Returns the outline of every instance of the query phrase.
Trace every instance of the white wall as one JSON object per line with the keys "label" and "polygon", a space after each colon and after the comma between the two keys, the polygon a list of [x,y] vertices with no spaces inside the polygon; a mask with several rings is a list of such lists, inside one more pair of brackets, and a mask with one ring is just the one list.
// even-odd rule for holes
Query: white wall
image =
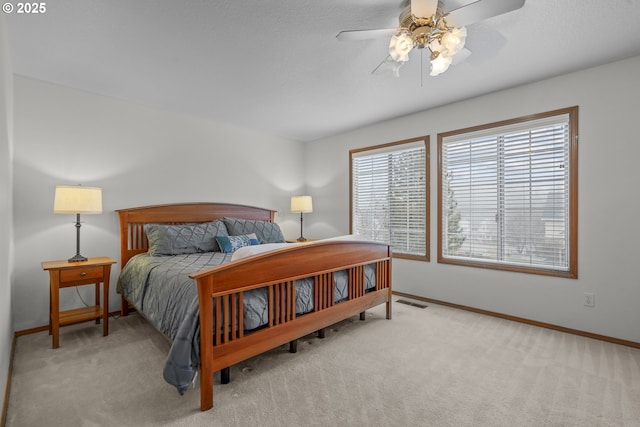
{"label": "white wall", "polygon": [[12,152],[13,138],[12,134],[13,122],[13,77],[9,59],[8,44],[4,16],[0,14],[0,393],[4,402],[5,385],[7,378],[13,334],[12,322],[11,291],[12,259],[13,248],[12,225]]}
{"label": "white wall", "polygon": [[[52,214],[55,184],[80,184],[103,187],[103,215],[84,215],[81,231],[81,253],[86,256],[109,256],[119,259],[118,221],[114,210],[128,207],[177,202],[217,201],[254,205],[278,210],[278,220],[287,238],[295,238],[298,232],[298,218],[289,212],[289,196],[304,190],[302,164],[304,147],[301,143],[284,140],[204,120],[185,117],[22,77],[15,76],[14,211],[15,259],[13,286],[13,321],[16,330],[48,324],[48,275],[41,269],[40,261],[66,259],[75,254],[75,216]],[[81,302],[74,288],[61,289],[61,309],[80,307]],[[119,269],[118,265],[113,268],[110,293],[110,310],[118,310],[121,302],[114,290]],[[80,292],[87,301],[93,294],[89,286]]]}
{"label": "white wall", "polygon": [[[180,116],[21,77],[14,77],[15,116],[13,151],[13,204],[15,255],[11,290],[0,287],[12,298],[13,326],[17,330],[48,324],[48,279],[40,267],[41,260],[64,259],[75,253],[73,217],[52,214],[53,190],[56,184],[79,184],[103,186],[104,214],[83,216],[82,253],[87,256],[108,255],[118,259],[117,219],[113,209],[142,205],[180,201],[227,201],[273,208],[282,211],[279,220],[287,237],[298,237],[298,217],[288,213],[289,195],[305,191],[314,196],[314,212],[305,216],[305,237],[320,238],[349,232],[348,149],[431,134],[431,263],[402,260],[394,262],[394,287],[399,291],[623,339],[640,342],[640,309],[640,280],[633,267],[638,257],[640,236],[638,222],[640,169],[636,164],[640,151],[635,132],[635,118],[640,117],[640,56],[627,60],[522,86],[397,119],[304,145],[198,119]],[[575,105],[579,105],[579,278],[575,280],[437,264],[437,182],[436,133]],[[76,307],[80,301],[69,288],[62,294],[62,308]],[[119,268],[114,267],[110,309],[116,310],[120,304],[113,289]],[[595,308],[583,307],[583,292],[596,293]],[[0,151],[11,147],[11,137],[0,135]],[[0,322],[0,338],[11,331]],[[0,190],[12,184],[0,177]],[[0,58],[6,71],[7,50]],[[10,108],[0,118],[11,116]]]}
{"label": "white wall", "polygon": [[[346,233],[349,229],[348,150],[425,135],[431,135],[431,241],[431,263],[395,259],[393,269],[395,290],[416,295],[632,341],[640,343],[640,278],[636,265],[639,259],[640,225],[637,214],[640,209],[638,185],[640,181],[640,147],[637,134],[637,121],[640,116],[640,56],[622,61],[487,95],[378,124],[309,144],[307,148],[307,186],[318,209],[309,218],[308,236],[317,238]],[[579,279],[564,279],[467,267],[437,264],[437,133],[575,105],[579,105]],[[583,307],[584,292],[595,292],[595,308]],[[437,84],[436,78],[426,84]]]}

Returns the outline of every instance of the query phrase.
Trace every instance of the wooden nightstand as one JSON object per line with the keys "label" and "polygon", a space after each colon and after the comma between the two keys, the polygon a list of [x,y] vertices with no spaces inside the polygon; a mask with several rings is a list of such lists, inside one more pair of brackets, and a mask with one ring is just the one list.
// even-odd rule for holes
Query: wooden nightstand
{"label": "wooden nightstand", "polygon": [[[52,336],[52,348],[59,348],[59,327],[66,325],[83,322],[95,319],[99,325],[101,317],[103,322],[103,335],[108,336],[108,306],[109,284],[111,265],[117,262],[109,257],[95,257],[82,262],[54,261],[48,261],[42,262],[42,268],[49,271],[50,281],[50,297],[49,332]],[[59,288],[78,286],[95,284],[95,306],[76,309],[59,312]],[[100,302],[100,283],[103,283],[103,292],[102,305]]]}

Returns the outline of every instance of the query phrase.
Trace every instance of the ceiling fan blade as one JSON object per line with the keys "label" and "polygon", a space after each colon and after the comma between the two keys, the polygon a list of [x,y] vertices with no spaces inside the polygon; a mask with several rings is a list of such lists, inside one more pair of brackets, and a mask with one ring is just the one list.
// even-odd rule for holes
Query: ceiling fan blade
{"label": "ceiling fan blade", "polygon": [[437,9],[438,4],[438,0],[411,0],[411,12],[415,17],[422,18],[428,18],[435,14]]}
{"label": "ceiling fan blade", "polygon": [[467,27],[467,41],[464,46],[468,48],[474,53],[468,62],[475,65],[479,65],[491,62],[499,52],[507,43],[506,37],[487,23],[480,22]]}
{"label": "ceiling fan blade", "polygon": [[380,75],[388,73],[392,73],[395,77],[399,77],[399,71],[400,67],[405,63],[403,62],[397,62],[389,55],[377,66],[374,69],[370,74],[376,75]]}
{"label": "ceiling fan blade", "polygon": [[479,0],[475,2],[451,11],[445,18],[448,25],[456,27],[466,26],[474,23],[521,8],[524,4],[526,0]]}
{"label": "ceiling fan blade", "polygon": [[336,38],[341,41],[356,41],[372,39],[384,37],[386,36],[389,37],[397,32],[396,27],[391,29],[384,29],[362,30],[352,30],[342,31],[336,35]]}

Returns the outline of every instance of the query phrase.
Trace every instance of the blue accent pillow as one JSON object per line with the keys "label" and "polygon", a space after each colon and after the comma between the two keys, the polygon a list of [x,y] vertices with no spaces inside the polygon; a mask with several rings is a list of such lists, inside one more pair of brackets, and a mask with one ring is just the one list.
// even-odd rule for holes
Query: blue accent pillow
{"label": "blue accent pillow", "polygon": [[260,243],[255,234],[255,233],[245,235],[227,236],[216,236],[215,238],[220,248],[222,253],[233,253],[238,249],[242,247],[254,245],[259,245]]}

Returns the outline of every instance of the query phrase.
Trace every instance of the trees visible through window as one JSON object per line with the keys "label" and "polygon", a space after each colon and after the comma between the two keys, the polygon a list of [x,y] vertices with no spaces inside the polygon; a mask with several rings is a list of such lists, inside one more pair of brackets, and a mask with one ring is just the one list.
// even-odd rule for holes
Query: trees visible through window
{"label": "trees visible through window", "polygon": [[350,151],[351,211],[351,233],[361,235],[372,240],[391,244],[394,256],[405,258],[428,260],[428,171],[428,137],[419,138]]}
{"label": "trees visible through window", "polygon": [[438,134],[439,172],[439,241],[438,262],[520,271],[577,278],[577,107],[565,109],[478,127]]}

